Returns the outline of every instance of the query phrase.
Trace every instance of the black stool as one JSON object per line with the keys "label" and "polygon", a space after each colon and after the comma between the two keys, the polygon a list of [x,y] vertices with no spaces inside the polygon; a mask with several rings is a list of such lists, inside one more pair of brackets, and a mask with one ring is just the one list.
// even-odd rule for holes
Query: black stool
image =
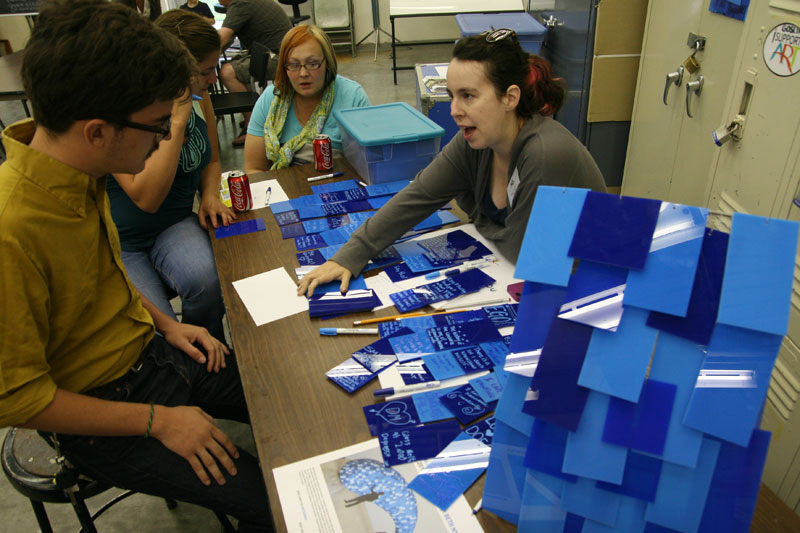
{"label": "black stool", "polygon": [[[97,533],[93,521],[114,504],[132,495],[134,491],[127,491],[111,499],[93,514],[89,512],[84,500],[108,490],[111,486],[90,479],[80,474],[34,430],[18,428],[10,428],[3,442],[1,459],[3,471],[13,487],[29,499],[42,533],[52,533],[52,529],[43,503],[71,503],[75,511],[83,531],[87,533]],[[235,531],[224,514],[215,512],[226,531]],[[167,508],[173,509],[178,505],[174,500],[166,499]]]}

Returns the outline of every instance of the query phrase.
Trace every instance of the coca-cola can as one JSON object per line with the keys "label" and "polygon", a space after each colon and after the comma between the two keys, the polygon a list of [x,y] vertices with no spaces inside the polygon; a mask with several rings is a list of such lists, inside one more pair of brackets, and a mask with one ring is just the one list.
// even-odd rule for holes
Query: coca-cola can
{"label": "coca-cola can", "polygon": [[331,142],[328,135],[321,134],[316,136],[313,142],[315,165],[316,170],[321,171],[328,171],[333,169],[333,162]]}
{"label": "coca-cola can", "polygon": [[228,184],[233,211],[240,213],[247,211],[253,207],[253,200],[248,176],[242,171],[230,171],[228,178]]}

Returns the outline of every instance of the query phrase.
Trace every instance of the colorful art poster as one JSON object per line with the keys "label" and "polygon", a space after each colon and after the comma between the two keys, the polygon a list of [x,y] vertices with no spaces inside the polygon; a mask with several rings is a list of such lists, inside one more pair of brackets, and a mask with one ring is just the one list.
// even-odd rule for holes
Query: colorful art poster
{"label": "colorful art poster", "polygon": [[461,495],[445,513],[407,487],[426,464],[422,461],[385,468],[377,438],[365,442],[277,468],[273,472],[288,533],[315,531],[327,533],[390,532],[404,533],[421,532],[477,533],[483,531],[465,498]]}

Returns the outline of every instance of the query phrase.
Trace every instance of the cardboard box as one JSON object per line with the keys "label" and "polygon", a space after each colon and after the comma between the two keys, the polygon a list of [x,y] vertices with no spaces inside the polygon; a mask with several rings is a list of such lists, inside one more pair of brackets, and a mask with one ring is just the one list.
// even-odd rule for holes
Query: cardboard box
{"label": "cardboard box", "polygon": [[625,54],[639,54],[641,51],[648,4],[648,0],[603,0],[598,6],[595,36],[594,56]]}
{"label": "cardboard box", "polygon": [[640,57],[636,56],[615,56],[595,57],[593,63],[587,117],[587,122],[618,121],[630,121],[632,112]]}

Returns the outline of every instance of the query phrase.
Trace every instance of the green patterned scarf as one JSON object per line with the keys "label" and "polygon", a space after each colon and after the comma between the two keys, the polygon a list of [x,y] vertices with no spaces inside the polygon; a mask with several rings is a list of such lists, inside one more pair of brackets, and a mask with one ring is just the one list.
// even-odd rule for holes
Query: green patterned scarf
{"label": "green patterned scarf", "polygon": [[320,133],[331,110],[334,98],[335,80],[330,83],[306,124],[298,135],[292,138],[281,146],[280,141],[280,135],[282,131],[289,111],[291,107],[293,96],[276,95],[271,104],[264,126],[264,141],[267,158],[274,163],[270,169],[275,170],[287,167],[291,164],[294,154],[307,143],[312,141]]}

